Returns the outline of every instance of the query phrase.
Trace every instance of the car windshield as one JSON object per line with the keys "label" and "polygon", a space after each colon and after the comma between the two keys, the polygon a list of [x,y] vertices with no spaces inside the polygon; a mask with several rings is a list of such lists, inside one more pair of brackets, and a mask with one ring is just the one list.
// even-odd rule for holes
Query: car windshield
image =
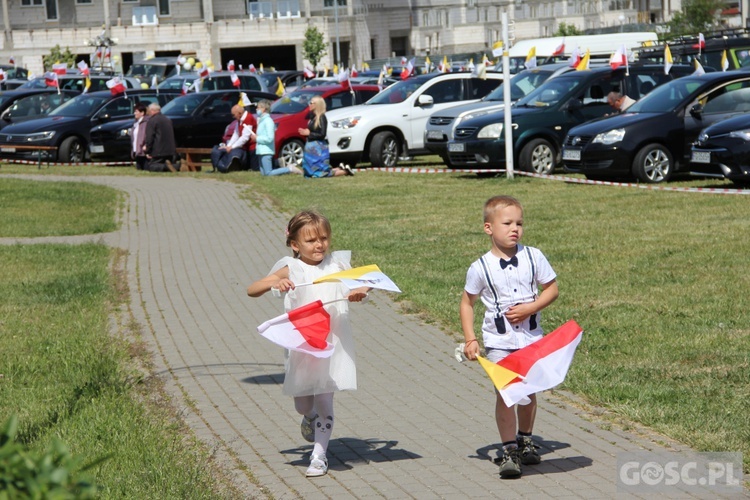
{"label": "car windshield", "polygon": [[188,80],[188,85],[191,85],[194,80],[197,79],[197,75],[192,76],[178,77],[171,77],[165,80],[156,87],[159,89],[177,90],[181,89],[185,80]]}
{"label": "car windshield", "polygon": [[80,95],[63,104],[51,112],[50,112],[49,116],[62,116],[83,117],[93,115],[102,105],[108,101],[109,97],[102,97],[86,95]]}
{"label": "car windshield", "polygon": [[566,95],[581,85],[584,80],[583,78],[571,78],[557,77],[545,83],[517,102],[516,106],[521,107],[546,107],[555,105]]}
{"label": "car windshield", "polygon": [[[525,71],[516,75],[510,80],[511,86],[510,96],[512,101],[516,101],[528,95],[542,84],[552,75],[552,71]],[[484,101],[504,101],[504,82],[485,97]]]}
{"label": "car windshield", "polygon": [[410,95],[418,89],[424,84],[424,80],[419,80],[411,78],[394,84],[384,90],[371,99],[365,104],[370,105],[375,105],[400,103],[407,99]]}
{"label": "car windshield", "polygon": [[197,108],[204,101],[204,97],[199,94],[187,94],[189,95],[182,96],[175,99],[166,104],[162,109],[162,113],[166,115],[179,116],[187,116],[192,115]]}
{"label": "car windshield", "polygon": [[135,63],[131,66],[127,73],[127,76],[150,77],[155,76],[162,78],[166,76],[167,72],[174,67],[163,64]]}
{"label": "car windshield", "polygon": [[262,73],[258,76],[263,80],[267,87],[270,87],[276,84],[278,74],[266,73]]}
{"label": "car windshield", "polygon": [[628,113],[661,113],[673,111],[676,107],[688,97],[702,87],[702,81],[690,78],[680,78],[667,83],[656,88],[647,95],[632,105],[627,110]]}
{"label": "car windshield", "polygon": [[304,90],[296,91],[281,98],[273,102],[270,111],[271,114],[295,114],[305,110],[308,106],[311,99],[315,96],[320,95],[320,92],[316,92],[310,89],[306,89]]}

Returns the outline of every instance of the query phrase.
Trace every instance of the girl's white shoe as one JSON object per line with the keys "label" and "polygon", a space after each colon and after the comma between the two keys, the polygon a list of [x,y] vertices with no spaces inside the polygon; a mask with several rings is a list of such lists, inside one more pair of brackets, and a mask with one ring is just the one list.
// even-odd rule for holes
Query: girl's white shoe
{"label": "girl's white shoe", "polygon": [[315,455],[311,455],[311,462],[306,472],[306,477],[317,477],[322,476],[327,474],[328,467],[327,458],[324,456]]}

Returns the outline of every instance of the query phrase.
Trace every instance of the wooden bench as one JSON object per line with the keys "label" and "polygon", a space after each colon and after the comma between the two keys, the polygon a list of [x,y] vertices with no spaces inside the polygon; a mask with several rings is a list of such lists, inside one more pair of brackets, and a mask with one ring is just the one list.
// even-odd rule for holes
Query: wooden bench
{"label": "wooden bench", "polygon": [[[0,144],[0,156],[1,158],[3,153],[15,153],[18,151],[38,151],[38,168],[41,169],[42,161],[42,151],[57,151],[57,146],[33,145],[4,144],[3,144]],[[49,167],[51,154],[47,158],[47,166]]]}
{"label": "wooden bench", "polygon": [[190,171],[192,172],[201,171],[204,160],[210,160],[211,148],[191,148],[179,147],[176,148],[177,154],[185,158],[183,159],[180,171]]}

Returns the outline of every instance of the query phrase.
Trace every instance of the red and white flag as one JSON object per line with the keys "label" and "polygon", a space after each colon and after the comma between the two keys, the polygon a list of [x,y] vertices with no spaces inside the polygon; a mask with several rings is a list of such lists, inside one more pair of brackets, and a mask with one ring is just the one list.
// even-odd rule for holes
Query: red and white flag
{"label": "red and white flag", "polygon": [[358,76],[358,72],[355,65],[353,65],[350,71],[350,77],[356,77]]}
{"label": "red and white flag", "polygon": [[612,68],[616,69],[621,66],[625,66],[628,64],[627,55],[627,50],[624,44],[622,44],[611,57],[609,63]]}
{"label": "red and white flag", "polygon": [[106,82],[107,87],[109,88],[112,95],[116,95],[121,94],[126,92],[126,87],[123,81],[118,77],[114,77]]}
{"label": "red and white flag", "polygon": [[697,48],[699,51],[699,55],[701,50],[705,49],[706,45],[705,39],[703,33],[699,33],[698,41],[699,42],[695,44],[694,43],[693,48]]}
{"label": "red and white flag", "polygon": [[413,57],[406,65],[403,69],[401,73],[401,79],[404,80],[408,79],[412,74],[414,70],[414,66],[415,60]]}
{"label": "red and white flag", "polygon": [[304,67],[304,77],[308,79],[310,79],[314,77],[315,76],[315,72],[314,71],[310,66],[306,65]]}
{"label": "red and white flag", "polygon": [[349,70],[344,70],[342,69],[337,76],[337,80],[340,85],[341,85],[343,89],[347,90],[351,89],[351,86],[349,78]]}
{"label": "red and white flag", "polygon": [[57,73],[51,72],[47,72],[44,74],[45,82],[47,86],[59,88],[59,84],[58,77]]}
{"label": "red and white flag", "polygon": [[233,72],[230,73],[230,78],[233,86],[237,88],[239,88],[241,84],[239,77]]}
{"label": "red and white flag", "polygon": [[577,347],[582,338],[583,330],[574,320],[570,320],[543,338],[510,354],[496,364],[482,357],[478,358],[482,366],[487,372],[507,406],[530,403],[528,396],[554,387],[563,382],[570,366]]}
{"label": "red and white flag", "polygon": [[82,75],[86,76],[90,76],[90,71],[88,65],[85,61],[80,61],[77,65],[78,68]]}
{"label": "red and white flag", "polygon": [[190,84],[187,79],[184,79],[181,88],[181,95],[185,95],[189,92],[190,88]]}
{"label": "red and white flag", "polygon": [[15,67],[15,59],[13,55],[11,55],[9,59],[9,63],[10,65],[14,65]]}
{"label": "red and white flag", "polygon": [[554,51],[553,50],[552,56],[561,56],[564,54],[565,46],[565,39],[563,38],[562,42],[557,47]]}
{"label": "red and white flag", "polygon": [[104,59],[111,59],[111,47],[106,47],[104,54]]}
{"label": "red and white flag", "polygon": [[258,327],[259,334],[276,344],[289,350],[306,353],[318,358],[329,358],[333,352],[335,346],[327,341],[330,331],[330,316],[323,306],[322,301],[318,300],[288,312],[265,322]]}
{"label": "red and white flag", "polygon": [[52,71],[55,73],[59,75],[65,75],[67,71],[68,66],[67,63],[57,63],[52,65]]}
{"label": "red and white flag", "polygon": [[402,56],[401,61],[401,66],[405,66],[406,65],[408,61],[406,57],[404,56]]}
{"label": "red and white flag", "polygon": [[248,70],[252,73],[256,73],[257,71],[256,67],[252,63],[248,66]]}
{"label": "red and white flag", "polygon": [[573,50],[570,57],[568,61],[569,67],[576,67],[580,64],[582,57],[582,55],[580,49],[576,46]]}
{"label": "red and white flag", "polygon": [[0,82],[4,81],[6,79],[6,75],[4,71],[1,67],[0,70]]}
{"label": "red and white flag", "polygon": [[211,72],[209,68],[205,66],[201,67],[198,72],[199,73],[199,77],[203,79],[211,77],[210,76]]}
{"label": "red and white flag", "polygon": [[235,71],[235,64],[234,60],[230,60],[227,64],[227,69],[228,71],[233,72]]}

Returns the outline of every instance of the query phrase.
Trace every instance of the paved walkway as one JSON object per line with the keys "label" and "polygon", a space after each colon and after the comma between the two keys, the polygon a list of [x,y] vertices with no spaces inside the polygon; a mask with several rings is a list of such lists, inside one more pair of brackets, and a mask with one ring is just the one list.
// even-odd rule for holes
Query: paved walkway
{"label": "paved walkway", "polygon": [[[282,395],[283,351],[256,334],[256,325],[283,312],[282,301],[271,297],[248,299],[245,289],[250,282],[266,274],[275,260],[289,251],[282,245],[285,219],[260,197],[241,198],[242,187],[212,179],[161,177],[89,177],[81,179],[114,187],[129,193],[120,232],[90,238],[126,249],[132,312],[152,349],[156,369],[190,426],[224,460],[246,497],[301,498],[611,498],[618,496],[616,463],[618,452],[664,448],[642,435],[617,430],[585,412],[559,393],[541,396],[535,435],[542,445],[543,463],[525,468],[524,477],[514,481],[500,481],[494,459],[499,438],[493,421],[494,400],[490,383],[476,363],[458,364],[452,356],[455,342],[436,328],[401,314],[385,293],[375,293],[370,303],[352,306],[358,357],[359,390],[336,395],[336,426],[329,450],[330,470],[328,476],[311,480],[304,477],[311,445],[302,440],[291,398]],[[690,490],[695,497],[715,498],[713,494]],[[63,239],[75,243],[87,237]]]}

